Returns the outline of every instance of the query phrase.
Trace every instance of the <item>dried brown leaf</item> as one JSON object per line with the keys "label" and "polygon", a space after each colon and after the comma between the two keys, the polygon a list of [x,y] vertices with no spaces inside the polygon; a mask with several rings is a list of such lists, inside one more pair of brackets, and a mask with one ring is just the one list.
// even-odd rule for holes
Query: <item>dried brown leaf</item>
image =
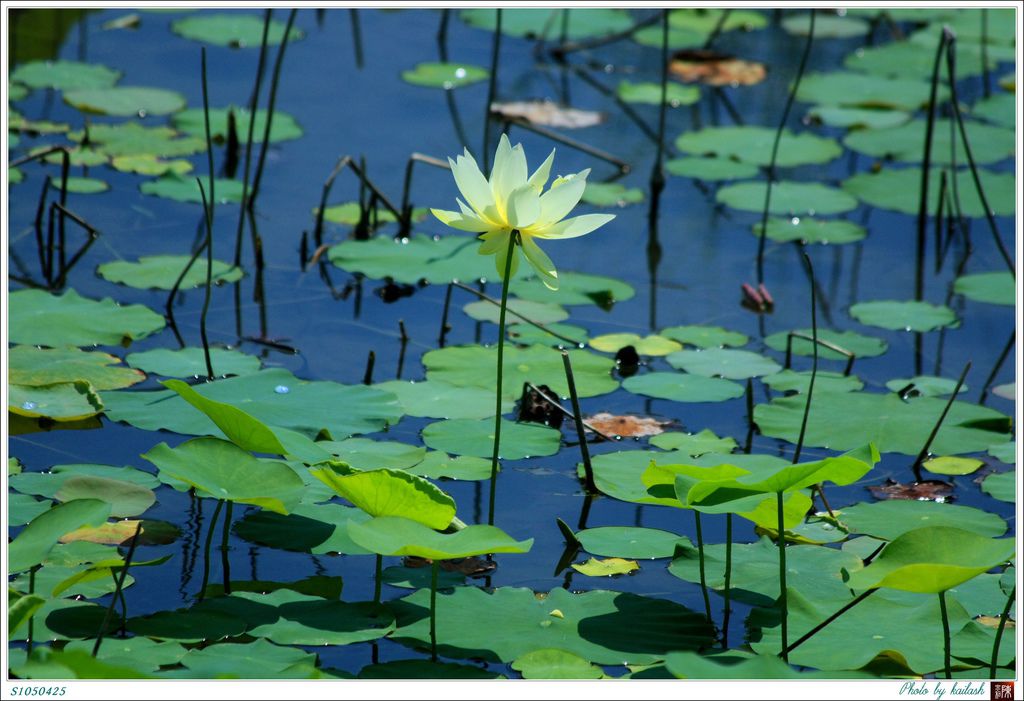
{"label": "dried brown leaf", "polygon": [[904,484],[888,479],[885,485],[868,486],[869,490],[875,498],[882,500],[895,499],[933,501],[941,503],[952,501],[953,485],[944,481],[932,480],[926,480],[919,482]]}
{"label": "dried brown leaf", "polygon": [[604,121],[606,116],[602,113],[561,106],[556,103],[545,100],[535,100],[504,103],[492,103],[491,108],[492,113],[508,118],[520,118],[536,125],[574,129],[598,125]]}
{"label": "dried brown leaf", "polygon": [[673,422],[667,421],[661,421],[653,418],[630,415],[615,415],[605,412],[589,416],[586,420],[589,425],[606,434],[624,437],[641,437],[659,435]]}
{"label": "dried brown leaf", "polygon": [[687,83],[700,83],[713,86],[748,86],[760,83],[766,76],[766,67],[760,63],[738,59],[730,55],[704,50],[683,50],[674,54],[669,66],[670,72],[681,81]]}

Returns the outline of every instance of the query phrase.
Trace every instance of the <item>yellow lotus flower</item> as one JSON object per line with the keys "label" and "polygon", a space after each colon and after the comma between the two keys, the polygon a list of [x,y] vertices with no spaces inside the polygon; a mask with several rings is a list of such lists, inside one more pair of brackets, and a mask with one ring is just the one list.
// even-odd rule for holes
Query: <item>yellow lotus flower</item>
{"label": "yellow lotus flower", "polygon": [[549,289],[558,289],[558,276],[554,264],[536,243],[534,239],[567,239],[587,234],[612,220],[615,215],[593,214],[565,218],[581,199],[590,169],[571,175],[557,177],[546,192],[542,192],[549,179],[554,155],[554,150],[535,172],[528,177],[526,157],[521,144],[512,147],[503,133],[496,151],[493,168],[489,178],[485,178],[468,150],[454,161],[448,159],[457,185],[468,205],[457,198],[461,213],[432,208],[432,213],[444,224],[460,230],[479,234],[481,241],[479,253],[483,255],[496,254],[496,265],[499,275],[504,273],[509,246],[509,237],[518,233],[511,263],[510,278],[517,270],[519,247]]}

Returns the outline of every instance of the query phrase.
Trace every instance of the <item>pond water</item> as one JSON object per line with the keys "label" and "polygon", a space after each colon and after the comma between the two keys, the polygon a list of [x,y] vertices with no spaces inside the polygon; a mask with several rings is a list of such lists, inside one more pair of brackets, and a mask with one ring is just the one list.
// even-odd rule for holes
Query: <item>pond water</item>
{"label": "pond water", "polygon": [[[590,338],[613,333],[651,334],[679,325],[716,325],[749,336],[745,349],[782,363],[784,355],[762,340],[773,333],[810,328],[810,291],[800,252],[805,249],[815,267],[819,329],[849,330],[886,341],[885,353],[856,360],[853,371],[870,393],[884,393],[893,379],[932,375],[955,379],[970,361],[963,400],[1015,416],[1015,402],[990,390],[1015,381],[1014,359],[1000,360],[1015,323],[1013,305],[981,303],[950,291],[958,275],[1006,270],[983,217],[968,219],[972,248],[963,271],[956,270],[964,251],[960,235],[937,273],[929,217],[923,300],[953,309],[959,325],[920,334],[861,324],[849,309],[869,300],[912,300],[915,295],[915,216],[864,204],[834,217],[866,228],[866,238],[845,244],[812,245],[767,241],[763,277],[775,303],[772,314],[757,314],[741,306],[741,283],[754,283],[759,213],[727,206],[716,199],[731,183],[668,175],[653,232],[649,224],[650,180],[656,149],[636,119],[657,130],[657,106],[620,103],[593,83],[613,89],[622,81],[661,82],[661,49],[628,39],[571,53],[560,63],[532,39],[505,35],[501,44],[495,98],[503,103],[545,98],[604,116],[599,126],[553,130],[627,163],[630,171],[519,126],[508,127],[512,143],[522,143],[532,167],[555,147],[555,174],[591,168],[590,182],[616,182],[644,193],[640,203],[602,208],[583,203],[580,211],[615,213],[614,221],[590,235],[545,246],[560,270],[610,277],[628,284],[636,294],[604,309],[594,304],[567,306],[569,324],[584,328]],[[299,253],[305,231],[312,235],[323,183],[341,156],[364,158],[367,175],[392,202],[400,202],[407,160],[413,151],[442,159],[467,147],[481,160],[488,80],[447,91],[404,82],[402,72],[439,58],[437,32],[442,13],[431,10],[359,10],[357,47],[348,10],[300,10],[294,20],[303,37],[287,44],[275,106],[301,125],[301,137],[271,145],[254,214],[264,256],[263,303],[254,302],[254,256],[246,234],[241,282],[213,287],[208,319],[208,340],[258,357],[265,368],[285,368],[299,378],[359,385],[374,354],[373,381],[424,379],[423,354],[436,348],[447,288],[444,284],[416,285],[396,301],[388,299],[385,281],[329,264],[304,266]],[[495,556],[498,568],[471,586],[628,592],[677,602],[698,613],[705,610],[701,588],[668,572],[668,559],[641,560],[639,572],[611,579],[555,570],[565,544],[556,518],[574,527],[629,526],[663,529],[696,539],[692,513],[585,494],[576,472],[580,457],[571,421],[564,422],[562,448],[549,457],[503,460],[494,523],[516,539],[535,538],[529,554]],[[211,108],[247,104],[252,91],[260,43],[239,48],[191,40],[174,33],[173,24],[207,12],[141,12],[127,29],[109,25],[133,12],[119,9],[84,12],[68,23],[24,15],[12,23],[13,70],[30,60],[59,59],[105,65],[122,72],[119,85],[158,87],[183,94],[190,108],[201,108],[200,46],[206,46]],[[102,233],[66,279],[81,296],[147,306],[162,314],[167,292],[117,285],[96,274],[98,265],[159,254],[188,255],[203,239],[202,207],[139,192],[149,178],[97,164],[86,171],[110,185],[106,193],[68,195],[68,206]],[[685,156],[675,138],[712,126],[778,126],[805,44],[765,8],[763,28],[724,31],[714,39],[714,49],[767,65],[767,77],[754,86],[699,87],[699,101],[666,109],[666,158]],[[164,565],[133,570],[134,584],[123,591],[131,617],[193,605],[203,576],[203,545],[215,502],[161,485],[144,518],[170,522],[182,530],[172,543],[138,546],[135,561],[172,556]],[[156,474],[156,467],[140,457],[162,440],[175,447],[191,436],[136,428],[104,417],[99,429],[42,431],[9,436],[8,451],[31,473],[67,464],[125,465]],[[250,542],[232,533],[226,560],[233,581],[294,581],[317,575],[343,577],[345,602],[373,599],[374,557],[293,552]],[[734,437],[742,451],[749,426],[744,398],[686,404],[620,390],[581,399],[583,413],[636,414],[674,422],[669,430]],[[9,191],[9,261],[12,274],[39,279],[33,222],[43,181],[61,168],[30,163]],[[881,23],[841,37],[828,21],[810,51],[805,77],[842,70],[847,57],[868,45],[886,45],[919,25]],[[778,170],[782,179],[837,186],[860,172],[897,170],[901,165],[844,147],[840,156]],[[970,451],[986,464],[970,475],[925,475],[953,483],[954,503],[999,515],[1016,534],[1015,506],[981,490],[980,477],[1011,468],[983,451]],[[878,466],[851,486],[826,488],[833,510],[875,500],[868,487],[913,480],[913,455],[884,450]],[[371,663],[418,657],[410,647],[384,638],[374,643],[314,647],[322,668],[355,674]],[[44,87],[10,103],[25,119],[81,126],[123,122],[125,118],[83,113]],[[454,11],[448,16],[447,60],[488,69],[494,33],[468,24]],[[497,325],[468,317],[461,309],[476,298],[454,289],[445,346],[496,343]],[[413,206],[451,208],[457,192],[449,172],[419,164],[409,196]],[[487,522],[488,481],[440,480],[466,523]],[[199,346],[203,289],[182,291],[174,307],[178,329],[187,346]],[[231,261],[239,212],[237,203],[216,203],[213,252],[218,260]],[[813,100],[798,99],[786,127],[842,142],[848,130],[809,121]],[[368,438],[422,445],[421,431],[435,419],[408,417]],[[984,100],[982,79],[964,57],[957,96],[967,106]],[[166,328],[125,348],[101,346],[116,356],[179,345]],[[794,443],[754,433],[750,452],[792,459]],[[327,204],[358,201],[361,183],[345,170],[335,182]],[[727,635],[734,648],[744,642],[751,605],[735,601]],[[23,132],[9,153],[12,160],[63,137]],[[592,456],[649,447],[645,438],[590,443]],[[429,216],[412,225],[416,234],[463,237]],[[725,542],[724,517],[704,516],[704,542]],[[322,238],[329,246],[350,239],[354,227],[326,222]],[[983,167],[998,174],[1016,169],[1012,144],[1005,158],[988,159]],[[782,394],[754,378],[753,400],[764,405]],[[753,523],[737,519],[734,542],[756,542]],[[992,92],[1015,67],[1004,60],[990,69]],[[651,357],[638,372],[678,372],[662,357]],[[222,582],[224,561],[215,549],[208,581]],[[1005,240],[1016,230],[1014,216],[995,218]],[[804,461],[838,454],[809,442]],[[148,127],[166,125],[171,117],[150,115],[133,120]],[[501,282],[493,271],[481,290],[498,298]],[[198,176],[207,172],[205,153],[188,156]],[[162,389],[155,374],[127,392]],[[277,48],[269,47],[262,101],[265,97]],[[385,600],[407,596],[410,590],[384,586]],[[960,169],[960,195],[973,187],[968,170]],[[721,596],[711,596],[714,620],[721,625]],[[841,372],[843,363],[822,358],[820,369]],[[489,149],[495,147],[502,123],[492,120]],[[810,370],[811,358],[794,355],[795,369]],[[224,166],[226,148],[213,149],[218,173]],[[506,664],[491,662],[490,670],[517,677]],[[234,521],[259,511],[239,504]],[[392,237],[398,226],[384,223],[377,234]],[[621,676],[627,669],[605,664],[606,672]],[[26,287],[12,280],[10,293]]]}

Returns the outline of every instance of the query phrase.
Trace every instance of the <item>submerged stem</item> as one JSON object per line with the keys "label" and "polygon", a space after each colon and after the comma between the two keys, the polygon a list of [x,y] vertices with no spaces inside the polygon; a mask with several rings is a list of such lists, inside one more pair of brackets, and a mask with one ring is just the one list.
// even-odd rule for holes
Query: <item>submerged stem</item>
{"label": "submerged stem", "polygon": [[699,574],[706,615],[708,622],[712,620],[710,601],[706,581],[705,565],[704,546],[702,532],[701,513],[694,509],[696,535],[698,550]]}
{"label": "submerged stem", "polygon": [[777,536],[779,555],[780,600],[781,610],[781,651],[780,655],[783,661],[788,663],[788,606],[787,583],[785,527],[784,518],[784,501],[782,492],[777,492],[777,523],[778,531]]}
{"label": "submerged stem", "polygon": [[998,663],[998,655],[1002,637],[1004,632],[1009,614],[1015,600],[1016,590],[1016,586],[1014,586],[1011,591],[1000,617],[996,632],[992,655],[990,663],[990,678],[995,680]]}
{"label": "submerged stem", "polygon": [[382,556],[378,554],[376,558],[374,586],[374,603],[380,604],[382,587]]}
{"label": "submerged stem", "polygon": [[439,567],[439,563],[436,559],[432,561],[431,582],[430,609],[430,629],[431,651],[431,659],[434,663],[438,660],[437,649],[436,620],[436,602],[438,578]]}
{"label": "submerged stem", "polygon": [[515,249],[518,232],[513,230],[509,236],[509,240],[502,282],[502,291],[499,318],[496,383],[495,431],[491,469],[488,520],[488,525],[494,525],[496,490],[500,447],[503,363],[507,303],[513,258],[516,253]]}
{"label": "submerged stem", "polygon": [[726,539],[725,562],[724,587],[724,604],[722,634],[722,645],[723,649],[728,649],[728,633],[731,610],[731,586],[733,523],[733,515],[730,513],[726,513]]}
{"label": "submerged stem", "polygon": [[945,596],[945,590],[938,594],[943,627],[944,661],[945,679],[952,679],[951,660],[951,646],[949,622]]}

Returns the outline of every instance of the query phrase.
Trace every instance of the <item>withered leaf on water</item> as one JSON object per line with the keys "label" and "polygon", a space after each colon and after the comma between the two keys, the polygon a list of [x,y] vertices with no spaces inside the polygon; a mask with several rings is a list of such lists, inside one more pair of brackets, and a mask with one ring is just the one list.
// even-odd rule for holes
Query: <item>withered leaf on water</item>
{"label": "withered leaf on water", "polygon": [[881,500],[896,499],[928,501],[935,501],[940,503],[952,501],[953,497],[953,485],[944,481],[930,480],[905,484],[896,482],[888,478],[886,484],[867,487],[874,497]]}
{"label": "withered leaf on water", "polygon": [[653,436],[663,433],[672,422],[668,421],[662,421],[649,417],[644,417],[632,415],[614,415],[606,412],[602,412],[589,417],[586,420],[589,425],[604,433],[624,437],[636,437]]}
{"label": "withered leaf on water", "polygon": [[524,119],[532,124],[544,126],[567,128],[573,129],[594,126],[603,122],[606,116],[602,113],[561,106],[554,102],[546,100],[534,100],[503,103],[492,103],[490,112],[504,117]]}
{"label": "withered leaf on water", "polygon": [[761,63],[739,59],[733,56],[712,51],[697,49],[676,51],[670,62],[669,70],[678,79],[687,83],[697,82],[713,86],[748,86],[757,84],[764,80],[767,72],[766,67]]}
{"label": "withered leaf on water", "polygon": [[[497,563],[478,557],[470,557],[440,561],[440,569],[449,572],[453,572],[472,577],[482,576],[492,573],[497,567]],[[419,568],[432,565],[432,560],[413,556],[408,556],[403,559],[403,565],[410,568]]]}

